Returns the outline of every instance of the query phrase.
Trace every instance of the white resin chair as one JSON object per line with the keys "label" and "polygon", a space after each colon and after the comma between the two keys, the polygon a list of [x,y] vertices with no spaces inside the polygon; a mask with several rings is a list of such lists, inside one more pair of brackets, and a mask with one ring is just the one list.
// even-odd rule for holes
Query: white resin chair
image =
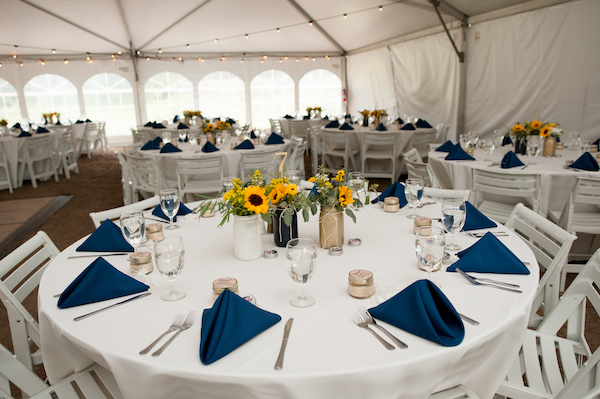
{"label": "white resin chair", "polygon": [[6,157],[4,153],[4,148],[2,143],[0,141],[0,188],[7,187],[12,195],[13,189],[10,171],[8,165]]}
{"label": "white resin chair", "polygon": [[[18,158],[18,166],[19,164],[18,174],[19,188],[23,185],[25,166],[27,168],[33,187],[37,189],[37,184],[36,180],[46,180],[53,175],[56,181],[59,180],[57,171],[55,167],[55,163],[50,133],[44,134],[37,134],[31,137],[25,138],[26,142],[24,151],[22,153],[23,156]],[[40,170],[40,172],[35,171]]]}
{"label": "white resin chair", "polygon": [[[55,258],[60,252],[45,232],[39,231],[36,235],[14,250],[0,261],[0,297],[6,309],[11,333],[14,355],[27,369],[32,370],[34,365],[41,364],[42,360],[39,325],[35,318],[29,313],[22,303],[38,286],[43,273],[51,260]],[[32,347],[37,346],[37,350]]]}
{"label": "white resin chair", "polygon": [[[392,184],[397,181],[400,173],[399,168],[400,155],[399,134],[389,133],[364,132],[362,136],[361,163],[361,171],[365,177],[390,178]],[[387,164],[388,168],[379,170],[367,169],[366,165],[369,158],[380,162],[385,161],[390,161]]]}
{"label": "white resin chair", "polygon": [[[322,130],[322,143],[323,165],[328,172],[335,173],[340,169],[344,168],[347,170],[358,170],[358,166],[356,157],[361,151],[357,148],[352,148],[350,140],[350,134],[344,131],[333,132]],[[341,158],[343,163],[341,165],[335,161],[335,158]]]}
{"label": "white resin chair", "polygon": [[71,127],[58,130],[54,133],[58,135],[58,144],[56,153],[58,164],[58,174],[64,171],[66,179],[70,179],[70,172],[73,171],[78,174],[79,172],[77,162],[77,157],[72,138]]}
{"label": "white resin chair", "polygon": [[408,172],[408,178],[419,178],[423,179],[425,187],[441,188],[439,183],[431,166],[427,163],[423,163],[415,162],[405,159],[404,161],[406,165]]}
{"label": "white resin chair", "polygon": [[304,156],[307,146],[307,142],[303,138],[292,136],[290,142],[290,146],[289,153],[287,157],[285,162],[285,166],[287,170],[298,170],[300,173],[300,178],[304,179],[305,175],[305,171]]}
{"label": "white resin chair", "polygon": [[455,387],[438,392],[434,393],[435,394],[430,395],[429,399],[480,399],[471,389],[464,385],[460,385]]}
{"label": "white resin chair", "polygon": [[316,175],[318,171],[318,166],[323,164],[322,141],[322,128],[318,127],[312,126],[310,131],[311,149],[311,169],[312,175]]}
{"label": "white resin chair", "polygon": [[470,196],[470,190],[464,190],[444,189],[438,188],[424,187],[423,191],[423,195],[430,198],[441,201],[452,199],[458,199],[464,201],[468,201]]}
{"label": "white resin chair", "polygon": [[127,162],[133,174],[133,201],[137,203],[138,197],[138,193],[145,194],[150,193],[153,195],[158,195],[161,190],[169,188],[177,188],[177,181],[172,179],[166,179],[154,159],[131,155],[127,155]]}
{"label": "white resin chair", "polygon": [[309,121],[303,120],[288,120],[290,131],[290,137],[299,137],[304,139],[308,144],[309,137]]}
{"label": "white resin chair", "polygon": [[269,119],[271,127],[271,131],[280,135],[284,136],[284,135],[280,121],[276,119]]}
{"label": "white resin chair", "polygon": [[[572,244],[576,237],[542,216],[520,203],[515,206],[505,225],[524,240],[533,252],[543,274],[541,277],[533,304],[528,325],[532,328],[537,328],[544,319],[546,315],[554,309],[558,301],[559,295],[559,281],[561,270],[566,262]],[[537,312],[541,309],[543,314]]]}
{"label": "white resin chair", "polygon": [[179,194],[183,201],[185,194],[201,194],[218,193],[222,190],[223,171],[222,158],[219,154],[201,157],[181,157],[176,159],[177,165],[177,175]]}
{"label": "white resin chair", "polygon": [[250,153],[246,152],[243,153],[240,161],[240,177],[242,181],[248,179],[251,173],[252,173],[257,169],[261,169],[265,177],[269,177],[279,174],[279,166],[282,160],[281,156],[276,156],[275,153],[281,151],[275,150],[267,150],[258,152],[260,151]]}
{"label": "white resin chair", "polygon": [[98,212],[89,213],[90,218],[91,218],[95,228],[98,228],[101,224],[103,222],[108,219],[114,221],[120,218],[121,213],[128,211],[145,211],[150,210],[154,208],[160,204],[160,198],[157,194],[156,196],[128,205],[123,206],[111,209]]}
{"label": "white resin chair", "polygon": [[119,151],[115,151],[121,167],[122,175],[121,182],[123,190],[123,201],[124,205],[128,205],[134,203],[133,176],[133,172],[130,168],[125,158]]}
{"label": "white resin chair", "polygon": [[436,129],[428,129],[424,131],[417,130],[413,135],[410,141],[407,145],[406,148],[416,149],[420,156],[423,161],[427,160],[429,149],[429,143],[435,143],[437,134]]}

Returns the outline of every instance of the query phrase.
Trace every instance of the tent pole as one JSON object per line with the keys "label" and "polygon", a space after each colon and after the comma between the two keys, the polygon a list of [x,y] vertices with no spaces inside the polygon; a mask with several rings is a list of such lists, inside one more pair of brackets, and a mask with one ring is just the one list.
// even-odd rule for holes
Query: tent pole
{"label": "tent pole", "polygon": [[459,84],[457,117],[456,136],[458,139],[458,135],[464,132],[466,120],[465,109],[466,111],[467,75],[467,64],[464,58],[467,49],[466,26],[464,26],[460,29],[461,39],[461,44],[463,59],[459,64]]}

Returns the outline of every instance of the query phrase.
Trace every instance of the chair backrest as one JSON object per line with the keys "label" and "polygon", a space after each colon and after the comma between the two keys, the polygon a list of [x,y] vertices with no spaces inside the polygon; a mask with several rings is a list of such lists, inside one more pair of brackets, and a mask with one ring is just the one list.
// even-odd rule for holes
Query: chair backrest
{"label": "chair backrest", "polygon": [[146,141],[146,137],[145,133],[139,131],[138,129],[134,128],[130,128],[132,135],[133,139],[133,143],[142,143],[142,146]]}
{"label": "chair backrest", "polygon": [[89,214],[90,218],[91,218],[95,228],[98,228],[101,224],[103,222],[108,219],[113,220],[119,219],[121,214],[126,211],[132,211],[136,210],[141,211],[145,211],[153,208],[160,204],[160,198],[157,194],[156,196],[135,203],[103,211],[97,212],[93,212]]}
{"label": "chair backrest", "polygon": [[470,194],[470,190],[463,190],[445,189],[437,188],[425,187],[423,191],[423,195],[437,200],[442,201],[449,199],[459,199],[464,201],[468,201]]}
{"label": "chair backrest", "polygon": [[124,205],[128,205],[134,203],[133,196],[133,184],[134,174],[126,160],[123,156],[119,151],[115,151],[120,165],[121,166],[122,176],[121,182],[123,187],[123,197]]}
{"label": "chair backrest", "polygon": [[407,160],[413,162],[423,163],[423,161],[417,150],[418,149],[412,148],[410,150],[402,154],[404,160],[407,161]]}
{"label": "chair backrest", "polygon": [[309,125],[308,121],[302,120],[289,120],[290,134],[292,136],[301,137],[305,139],[306,140],[308,140],[309,136],[308,129],[309,129]]}
{"label": "chair backrest", "polygon": [[94,140],[98,137],[101,137],[102,133],[102,123],[98,122],[95,123],[89,122],[86,125],[85,130],[87,137],[88,140]]}
{"label": "chair backrest", "polygon": [[[600,205],[600,179],[585,177],[579,177],[574,191],[570,194],[570,198],[563,211],[558,222],[559,225],[569,232],[573,231],[573,220],[577,204]],[[590,218],[586,221],[582,221],[578,224],[576,232],[595,234],[600,234],[600,226],[596,223],[598,219]]]}
{"label": "chair backrest", "polygon": [[429,396],[429,399],[480,399],[471,389],[464,385],[460,385],[455,387],[447,389],[443,391],[437,392]]}
{"label": "chair backrest", "polygon": [[436,143],[436,137],[437,133],[435,129],[424,131],[416,131],[413,135],[407,147],[412,148],[417,150],[422,159],[426,158],[429,151],[429,143]]}
{"label": "chair backrest", "polygon": [[[222,156],[218,155],[211,155],[200,157],[180,157],[176,159],[177,165],[177,174],[178,186],[181,196],[188,192],[205,193],[218,191],[222,188],[223,174]],[[202,182],[202,185],[196,185],[192,188],[188,187],[189,181]]]}
{"label": "chair backrest", "polygon": [[51,142],[52,138],[49,132],[44,134],[36,134],[31,137],[26,137],[26,142],[27,150],[30,156],[34,155],[38,158],[40,154],[49,155],[52,149]]}
{"label": "chair backrest", "polygon": [[[4,168],[4,172],[0,172],[0,189],[5,188],[5,187],[9,188],[9,192],[12,193],[13,191],[11,176],[6,157],[4,152],[4,148],[2,142],[0,142],[0,168]],[[2,173],[6,177],[2,179]]]}
{"label": "chair backrest", "polygon": [[544,217],[519,203],[514,208],[505,225],[523,239],[534,253],[539,266],[546,270],[540,280],[532,308],[529,326],[535,328],[540,324],[544,317],[537,314],[538,309],[543,308],[545,316],[555,307],[558,301],[560,272],[566,261],[573,242],[576,237]]}
{"label": "chair backrest", "polygon": [[[523,199],[531,205],[532,209],[536,212],[538,211],[540,190],[540,174],[533,174],[515,173],[474,168],[472,176],[472,190],[474,197],[474,204],[477,208],[484,198],[484,194],[507,197],[505,200],[513,200],[517,198]],[[503,201],[498,198],[494,200]]]}
{"label": "chair backrest", "polygon": [[322,162],[322,127],[312,126],[310,131],[311,163],[311,170],[313,175],[317,173],[319,163]]}
{"label": "chair backrest", "polygon": [[362,134],[363,145],[372,146],[370,145],[384,146],[390,149],[394,149],[397,147],[398,139],[399,135],[395,133],[366,132]]}
{"label": "chair backrest", "polygon": [[272,132],[274,132],[280,135],[282,134],[282,130],[281,125],[279,120],[275,119],[269,119],[271,126]]}
{"label": "chair backrest", "polygon": [[263,151],[250,153],[243,153],[240,162],[240,175],[242,180],[246,180],[251,172],[257,169],[262,169],[264,176],[269,176],[273,174],[278,174],[278,169],[282,159],[274,154],[279,150],[267,150]]}
{"label": "chair backrest", "polygon": [[291,145],[291,154],[286,158],[285,165],[288,170],[300,170],[300,178],[303,179],[305,174],[304,155],[308,143],[303,139],[298,137],[292,136],[290,143]]}
{"label": "chair backrest", "polygon": [[423,179],[425,187],[440,188],[439,183],[432,169],[428,163],[417,162],[413,162],[409,160],[405,160],[408,172],[408,178],[419,178]]}
{"label": "chair backrest", "polygon": [[156,194],[160,191],[159,186],[157,183],[158,178],[151,158],[139,157],[141,156],[127,155],[127,162],[133,174],[133,187],[137,190],[152,192]]}
{"label": "chair backrest", "polygon": [[23,300],[35,290],[39,284],[43,273],[48,265],[60,252],[45,232],[39,231],[36,235],[14,250],[0,261],[0,297],[7,311],[15,355],[20,362],[31,370],[33,365],[42,363],[40,352],[31,353],[31,344],[34,343],[41,348],[38,323],[22,304]]}

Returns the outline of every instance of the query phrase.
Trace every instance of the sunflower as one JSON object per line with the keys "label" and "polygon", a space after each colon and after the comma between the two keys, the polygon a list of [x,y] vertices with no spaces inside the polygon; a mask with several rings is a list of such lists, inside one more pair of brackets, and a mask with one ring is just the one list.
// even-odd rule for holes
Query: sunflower
{"label": "sunflower", "polygon": [[269,195],[268,196],[270,199],[272,204],[277,204],[283,197],[282,193],[276,189],[273,189]]}
{"label": "sunflower", "polygon": [[536,120],[537,121],[532,121],[531,123],[531,127],[534,129],[539,129],[542,125],[542,123],[541,122]]}
{"label": "sunflower", "polygon": [[524,126],[520,124],[517,124],[513,126],[512,129],[515,132],[519,132],[524,130]]}
{"label": "sunflower", "polygon": [[297,193],[297,185],[295,184],[291,184],[287,186],[288,190],[288,193],[291,195],[296,195]]}
{"label": "sunflower", "polygon": [[339,191],[339,201],[342,206],[347,206],[351,205],[354,201],[354,200],[351,194],[352,194],[352,190],[350,189],[346,186],[340,186]]}
{"label": "sunflower", "polygon": [[342,168],[342,170],[338,170],[338,172],[336,176],[335,175],[334,180],[336,180],[341,183],[341,181],[342,183],[344,178],[345,172]]}
{"label": "sunflower", "polygon": [[548,125],[545,125],[540,131],[540,137],[544,138],[548,136],[551,132],[552,128]]}
{"label": "sunflower", "polygon": [[245,208],[258,214],[265,213],[268,211],[268,198],[264,195],[265,189],[260,187],[254,186],[250,186],[245,189],[245,199],[246,201],[244,205]]}

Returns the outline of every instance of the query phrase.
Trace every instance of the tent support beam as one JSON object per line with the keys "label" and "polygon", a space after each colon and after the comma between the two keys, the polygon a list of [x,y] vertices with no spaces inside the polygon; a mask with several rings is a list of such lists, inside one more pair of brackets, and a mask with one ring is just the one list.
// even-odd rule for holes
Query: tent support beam
{"label": "tent support beam", "polygon": [[50,15],[68,24],[86,32],[97,37],[118,47],[123,49],[128,50],[128,48],[96,33],[72,22],[66,19],[43,8],[26,0],[19,0],[22,2],[45,13]]}
{"label": "tent support beam", "polygon": [[346,50],[329,35],[304,9],[298,4],[297,4],[295,0],[287,0],[305,19],[306,17],[307,22],[312,22],[313,26],[315,26],[325,38],[326,38],[340,51],[342,55],[346,55]]}
{"label": "tent support beam", "polygon": [[450,33],[441,15],[439,8],[440,4],[441,4],[439,0],[429,0],[432,5],[433,5],[442,25],[449,39],[452,44],[457,55],[460,63],[464,63],[465,55],[464,51],[459,51],[459,50]]}
{"label": "tent support beam", "polygon": [[461,21],[466,22],[468,15],[459,10],[445,1],[443,0],[428,0],[434,7],[437,13],[443,12]]}

